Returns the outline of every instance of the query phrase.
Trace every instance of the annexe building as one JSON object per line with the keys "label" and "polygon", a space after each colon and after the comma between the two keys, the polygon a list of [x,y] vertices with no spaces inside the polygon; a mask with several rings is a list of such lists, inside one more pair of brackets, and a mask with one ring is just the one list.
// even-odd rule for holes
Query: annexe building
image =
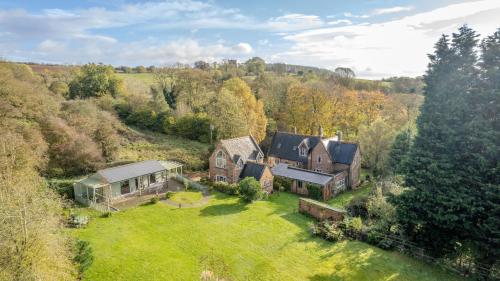
{"label": "annexe building", "polygon": [[308,187],[311,185],[319,186],[321,190],[321,196],[323,200],[328,200],[346,189],[345,179],[347,172],[345,171],[338,172],[334,174],[330,174],[314,171],[304,169],[292,166],[288,164],[280,163],[272,168],[272,172],[274,176],[286,178],[291,180],[291,192],[306,196],[310,196]]}
{"label": "annexe building", "polygon": [[182,164],[171,161],[164,161],[148,160],[140,162],[99,170],[94,174],[74,184],[74,188],[75,200],[86,206],[102,205],[108,207],[113,203],[132,195],[151,193],[163,188],[168,178],[178,173],[182,174]]}

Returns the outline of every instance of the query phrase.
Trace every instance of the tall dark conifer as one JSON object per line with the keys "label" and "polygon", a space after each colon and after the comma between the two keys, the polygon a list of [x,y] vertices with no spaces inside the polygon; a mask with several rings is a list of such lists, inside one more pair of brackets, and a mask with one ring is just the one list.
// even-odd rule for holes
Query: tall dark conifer
{"label": "tall dark conifer", "polygon": [[[439,255],[450,253],[455,249],[456,242],[473,244],[478,250],[476,257],[483,262],[490,263],[499,255],[494,248],[498,249],[499,190],[498,171],[499,140],[498,115],[498,89],[494,90],[480,79],[487,73],[480,73],[477,55],[477,34],[466,26],[462,26],[457,33],[453,34],[451,44],[444,35],[436,45],[435,53],[429,56],[430,62],[425,78],[426,85],[425,98],[417,124],[418,132],[411,150],[406,174],[407,184],[411,189],[393,200],[397,208],[398,219],[411,239],[432,250]],[[498,61],[484,58],[488,53],[483,44],[483,64],[491,65],[492,71],[497,71],[500,66],[499,56],[491,55]],[[491,38],[489,48],[497,50],[498,42]]]}

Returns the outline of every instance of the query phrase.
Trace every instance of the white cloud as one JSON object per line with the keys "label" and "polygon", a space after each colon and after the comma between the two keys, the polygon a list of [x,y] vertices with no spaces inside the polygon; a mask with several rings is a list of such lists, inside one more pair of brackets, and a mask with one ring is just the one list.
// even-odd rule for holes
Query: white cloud
{"label": "white cloud", "polygon": [[321,27],[324,23],[319,16],[315,15],[310,15],[300,14],[294,13],[296,14],[286,14],[282,16],[274,18],[269,19],[267,23],[268,27],[274,30],[286,31],[301,30]]}
{"label": "white cloud", "polygon": [[64,43],[55,41],[49,39],[42,41],[37,47],[37,49],[38,51],[46,53],[61,52],[65,51],[66,46]]}
{"label": "white cloud", "polygon": [[371,14],[375,15],[379,15],[397,13],[406,11],[410,11],[414,9],[414,7],[410,6],[395,6],[397,7],[385,8],[377,9],[373,10]]}
{"label": "white cloud", "polygon": [[336,25],[345,24],[349,25],[353,22],[347,19],[339,19],[341,20],[336,20],[328,22],[327,24],[332,25]]}
{"label": "white cloud", "polygon": [[314,29],[283,37],[294,44],[289,50],[277,55],[281,59],[296,63],[303,63],[332,68],[339,66],[345,66],[353,68],[360,76],[369,77],[380,77],[394,75],[423,75],[428,61],[426,54],[430,53],[440,34],[455,32],[458,27],[466,23],[483,35],[492,34],[500,25],[500,1],[492,0],[479,1],[456,4],[386,22],[350,25],[346,26]]}
{"label": "white cloud", "polygon": [[244,54],[249,54],[252,52],[252,48],[250,44],[241,42],[234,46],[232,48],[235,53]]}

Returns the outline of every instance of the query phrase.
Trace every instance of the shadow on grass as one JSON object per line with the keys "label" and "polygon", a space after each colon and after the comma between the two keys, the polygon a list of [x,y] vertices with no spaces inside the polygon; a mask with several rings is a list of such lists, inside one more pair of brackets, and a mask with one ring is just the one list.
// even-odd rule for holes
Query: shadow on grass
{"label": "shadow on grass", "polygon": [[237,201],[239,202],[223,204],[212,205],[204,208],[200,211],[200,215],[203,216],[214,216],[227,215],[234,214],[247,210],[248,208],[246,203],[242,201]]}

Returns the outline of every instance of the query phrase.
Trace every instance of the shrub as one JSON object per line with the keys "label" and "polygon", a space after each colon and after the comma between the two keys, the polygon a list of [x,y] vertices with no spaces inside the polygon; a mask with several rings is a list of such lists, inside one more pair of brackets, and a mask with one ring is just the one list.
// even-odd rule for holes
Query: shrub
{"label": "shrub", "polygon": [[165,199],[168,199],[172,197],[174,193],[175,192],[169,191],[168,190],[165,194]]}
{"label": "shrub", "polygon": [[239,186],[236,184],[230,184],[222,182],[216,182],[212,184],[213,189],[219,192],[220,192],[231,195],[237,195],[239,192]]}
{"label": "shrub", "polygon": [[69,218],[69,222],[68,223],[70,227],[78,228],[82,228],[84,227],[88,224],[89,220],[88,216],[81,215],[77,214],[71,214]]}
{"label": "shrub", "polygon": [[344,239],[344,234],[338,222],[322,221],[312,225],[310,228],[313,235],[318,236],[326,240],[334,242],[340,241]]}
{"label": "shrub", "polygon": [[92,253],[92,249],[89,242],[81,240],[78,240],[76,244],[75,254],[74,261],[77,265],[80,276],[82,276],[83,272],[93,263],[94,258]]}
{"label": "shrub", "polygon": [[250,202],[261,199],[262,197],[263,192],[262,188],[260,184],[255,178],[251,177],[246,177],[246,178],[239,182],[239,191],[240,195],[245,201]]}
{"label": "shrub", "polygon": [[345,218],[343,222],[342,221],[343,228],[345,235],[353,239],[358,239],[361,235],[362,230],[363,226],[363,223],[360,217],[356,217],[354,218]]}
{"label": "shrub", "polygon": [[210,143],[210,120],[206,114],[196,114],[194,115],[190,115],[184,116],[178,119],[175,123],[174,130],[178,135],[188,139],[195,140],[206,143]]}
{"label": "shrub", "polygon": [[307,184],[306,187],[308,191],[308,196],[316,200],[321,200],[323,199],[322,194],[322,190],[321,186],[314,184]]}
{"label": "shrub", "polygon": [[274,180],[273,184],[273,188],[276,190],[279,190],[290,191],[291,189],[292,180],[284,178],[280,177],[275,177]]}
{"label": "shrub", "polygon": [[74,190],[73,188],[74,180],[60,180],[52,179],[54,180],[49,180],[48,183],[49,187],[55,191],[61,196],[69,199],[73,199],[74,197]]}
{"label": "shrub", "polygon": [[355,196],[349,203],[346,207],[346,208],[350,215],[354,217],[358,217],[367,218],[368,214],[367,206],[368,200],[368,196]]}
{"label": "shrub", "polygon": [[150,199],[150,202],[151,204],[155,204],[159,202],[159,196],[156,195],[154,196]]}
{"label": "shrub", "polygon": [[105,212],[100,216],[103,218],[107,218],[112,217],[112,213],[111,211],[107,211]]}

